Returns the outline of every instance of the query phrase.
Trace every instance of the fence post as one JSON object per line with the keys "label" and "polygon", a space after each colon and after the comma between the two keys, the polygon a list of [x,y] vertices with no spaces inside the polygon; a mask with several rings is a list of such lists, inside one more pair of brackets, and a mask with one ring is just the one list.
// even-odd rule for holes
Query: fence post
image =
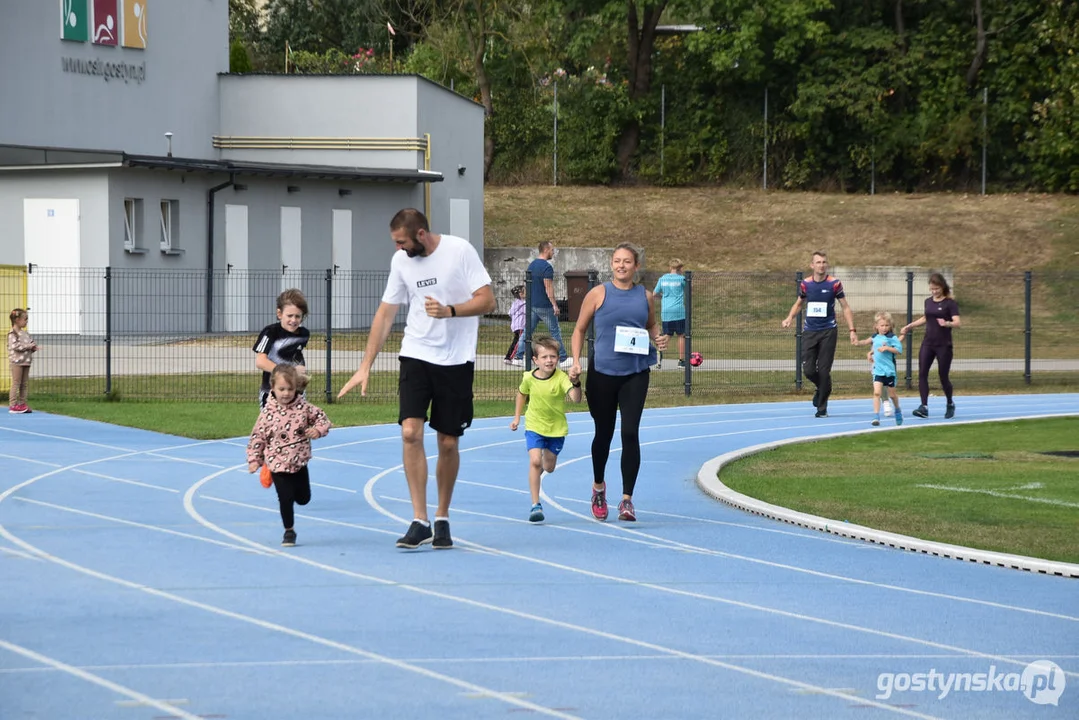
{"label": "fence post", "polygon": [[[912,353],[913,351],[913,331],[907,336],[906,359],[906,369],[905,386],[909,391],[912,387],[913,361]],[[906,279],[907,285],[906,324],[909,325],[913,320],[913,287],[914,275],[913,271],[908,271]]]}
{"label": "fence post", "polygon": [[531,371],[532,348],[531,344],[532,334],[534,327],[533,323],[532,292],[532,270],[526,270],[525,277],[526,327],[525,325],[524,348],[524,366],[527,371]]}
{"label": "fence post", "polygon": [[[586,336],[588,347],[588,355],[589,365],[594,353],[594,343],[595,339],[594,328],[594,323],[590,321]],[[588,273],[589,290],[593,289],[598,283],[598,272],[591,268]]]}
{"label": "fence post", "polygon": [[325,398],[327,403],[333,403],[332,382],[332,342],[333,308],[332,310],[334,269],[329,267],[326,271],[326,338],[325,361]]}
{"label": "fence post", "polygon": [[1025,337],[1025,363],[1024,378],[1027,385],[1031,385],[1031,358],[1032,352],[1031,348],[1032,334],[1031,312],[1032,296],[1032,271],[1025,271],[1024,279],[1025,287],[1025,323],[1024,327]]}
{"label": "fence post", "polygon": [[691,375],[692,367],[690,361],[690,357],[692,349],[692,283],[693,271],[685,271],[685,285],[684,298],[685,318],[684,339],[685,343],[684,368],[684,392],[688,398],[691,394]]}
{"label": "fence post", "polygon": [[661,87],[661,113],[660,144],[661,178],[665,177],[665,83]]}
{"label": "fence post", "polygon": [[[796,370],[795,381],[796,389],[802,389],[803,385],[802,372],[802,329],[803,325],[802,312],[800,308],[796,318],[795,341],[795,362]],[[796,272],[796,286],[800,286],[804,277],[802,271]]]}
{"label": "fence post", "polygon": [[768,183],[768,159],[767,155],[768,147],[768,89],[766,86],[764,94],[764,137],[763,160],[763,172],[762,189],[767,191]]}
{"label": "fence post", "polygon": [[112,392],[112,383],[111,368],[112,354],[111,350],[112,338],[112,283],[111,266],[105,267],[105,335],[104,339],[105,345],[105,395],[110,396]]}

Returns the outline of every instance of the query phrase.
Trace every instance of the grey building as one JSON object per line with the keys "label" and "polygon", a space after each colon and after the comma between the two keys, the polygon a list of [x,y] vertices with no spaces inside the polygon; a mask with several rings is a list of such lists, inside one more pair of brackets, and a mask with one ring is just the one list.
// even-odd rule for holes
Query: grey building
{"label": "grey building", "polygon": [[[435,231],[465,236],[483,253],[483,107],[437,84],[415,76],[228,75],[228,0],[22,0],[0,4],[3,26],[14,29],[0,46],[0,63],[12,70],[0,76],[0,264],[28,267],[27,291],[36,333],[95,334],[104,331],[101,305],[108,267],[115,298],[130,304],[110,312],[117,330],[247,332],[264,326],[277,291],[331,274],[334,327],[365,327],[375,302],[358,290],[364,272],[387,270],[392,251],[387,222],[402,206],[425,209]],[[160,312],[182,301],[184,312]]]}

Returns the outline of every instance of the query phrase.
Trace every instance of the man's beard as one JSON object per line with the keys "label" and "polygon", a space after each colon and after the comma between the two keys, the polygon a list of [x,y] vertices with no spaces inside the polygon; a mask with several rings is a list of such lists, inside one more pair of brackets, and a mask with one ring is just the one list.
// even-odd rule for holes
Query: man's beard
{"label": "man's beard", "polygon": [[411,258],[419,256],[419,257],[423,257],[427,255],[427,248],[413,237],[412,241],[413,243],[411,247],[405,248],[406,255]]}

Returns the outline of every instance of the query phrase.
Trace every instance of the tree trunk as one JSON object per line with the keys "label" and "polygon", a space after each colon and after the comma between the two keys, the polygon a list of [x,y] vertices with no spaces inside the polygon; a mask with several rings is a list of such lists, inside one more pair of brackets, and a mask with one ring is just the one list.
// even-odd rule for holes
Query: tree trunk
{"label": "tree trunk", "polygon": [[[666,6],[668,0],[659,0],[654,4],[645,5],[643,17],[639,19],[635,0],[627,0],[627,23],[628,35],[627,58],[627,78],[629,85],[629,99],[632,106],[648,95],[651,87],[652,59],[655,43],[655,29]],[[627,123],[621,132],[617,146],[616,155],[620,179],[627,180],[630,176],[632,163],[639,147],[641,127],[638,120],[634,116]]]}
{"label": "tree trunk", "polygon": [[487,37],[482,2],[475,2],[476,18],[476,23],[474,27],[466,21],[463,28],[466,35],[481,101],[485,111],[483,177],[487,181],[496,151],[492,128],[490,127],[494,112],[490,77],[486,72],[484,62],[485,46]]}

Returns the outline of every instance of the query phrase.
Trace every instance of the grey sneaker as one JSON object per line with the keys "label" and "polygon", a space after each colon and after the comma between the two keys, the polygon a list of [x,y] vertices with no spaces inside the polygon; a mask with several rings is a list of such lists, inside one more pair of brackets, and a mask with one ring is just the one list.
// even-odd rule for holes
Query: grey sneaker
{"label": "grey sneaker", "polygon": [[945,419],[950,419],[954,417],[955,411],[955,405],[952,403],[948,403],[946,406],[945,416],[944,414]]}
{"label": "grey sneaker", "polygon": [[294,530],[289,529],[284,532],[283,538],[281,544],[284,547],[294,547],[296,543],[297,536]]}
{"label": "grey sneaker", "polygon": [[410,525],[405,535],[396,541],[396,548],[415,549],[421,546],[432,542],[432,531],[430,527],[415,519]]}
{"label": "grey sneaker", "polygon": [[919,418],[928,418],[928,410],[925,405],[921,405],[911,413],[912,415]]}
{"label": "grey sneaker", "polygon": [[434,549],[448,549],[453,547],[453,543],[450,532],[449,520],[435,520],[433,525],[434,533],[432,544]]}

